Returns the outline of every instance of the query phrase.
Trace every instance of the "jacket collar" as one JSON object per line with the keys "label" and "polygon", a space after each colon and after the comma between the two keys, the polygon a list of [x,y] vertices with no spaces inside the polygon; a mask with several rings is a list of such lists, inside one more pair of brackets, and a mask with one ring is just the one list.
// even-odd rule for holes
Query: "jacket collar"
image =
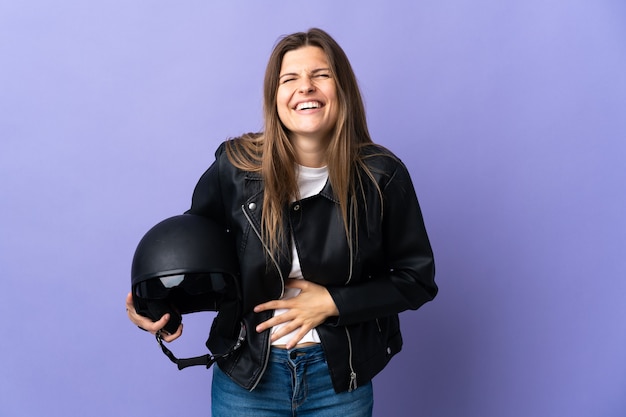
{"label": "jacket collar", "polygon": [[[320,192],[319,195],[339,205],[339,200],[337,199],[333,190],[329,179],[328,178],[323,188]],[[254,172],[245,172],[245,180],[259,181],[263,181],[261,174]]]}

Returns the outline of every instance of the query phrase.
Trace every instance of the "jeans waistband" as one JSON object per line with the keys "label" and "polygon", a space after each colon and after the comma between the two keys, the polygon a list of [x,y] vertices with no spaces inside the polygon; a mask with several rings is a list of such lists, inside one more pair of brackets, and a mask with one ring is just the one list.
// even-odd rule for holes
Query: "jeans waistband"
{"label": "jeans waistband", "polygon": [[281,362],[299,360],[297,359],[310,361],[318,359],[324,360],[325,358],[324,352],[321,344],[312,345],[303,347],[298,347],[291,349],[285,349],[274,347],[271,348],[270,357],[270,361],[275,362]]}

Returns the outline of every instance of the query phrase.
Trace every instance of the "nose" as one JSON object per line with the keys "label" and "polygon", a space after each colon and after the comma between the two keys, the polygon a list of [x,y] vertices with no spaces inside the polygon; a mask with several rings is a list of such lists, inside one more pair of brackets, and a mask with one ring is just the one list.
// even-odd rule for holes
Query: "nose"
{"label": "nose", "polygon": [[314,84],[309,76],[305,76],[300,78],[300,83],[298,87],[299,92],[304,94],[312,92],[315,90]]}

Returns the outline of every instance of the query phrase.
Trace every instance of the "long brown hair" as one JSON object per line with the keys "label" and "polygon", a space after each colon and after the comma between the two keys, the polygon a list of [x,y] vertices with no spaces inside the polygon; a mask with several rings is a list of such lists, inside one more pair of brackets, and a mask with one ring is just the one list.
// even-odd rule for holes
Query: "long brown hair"
{"label": "long brown hair", "polygon": [[277,93],[283,57],[288,52],[306,46],[316,46],[323,50],[329,63],[331,74],[335,81],[339,107],[338,120],[328,146],[326,156],[330,182],[341,212],[347,239],[351,246],[350,218],[356,217],[356,184],[361,181],[358,167],[363,168],[367,175],[372,177],[359,154],[360,147],[372,143],[367,126],[364,106],[353,69],[344,51],[329,34],[319,28],[313,28],[306,32],[300,32],[282,37],[275,46],[267,64],[264,81],[264,132],[256,135],[246,135],[234,142],[229,142],[227,149],[230,160],[238,167],[245,170],[260,172],[264,182],[264,196],[262,216],[262,238],[273,254],[279,249],[279,236],[283,236],[283,208],[294,198],[299,197],[295,171],[296,155],[288,136],[288,132],[280,120],[277,108]]}

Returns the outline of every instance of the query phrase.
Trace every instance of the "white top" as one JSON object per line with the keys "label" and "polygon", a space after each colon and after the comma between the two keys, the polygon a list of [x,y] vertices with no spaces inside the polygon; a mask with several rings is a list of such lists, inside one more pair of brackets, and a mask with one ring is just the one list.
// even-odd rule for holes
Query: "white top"
{"label": "white top", "polygon": [[[327,167],[317,168],[313,168],[297,165],[296,171],[297,181],[301,199],[313,196],[319,194],[326,184],[328,177],[328,171]],[[292,267],[288,278],[303,279],[299,258],[293,240],[292,239],[291,251],[292,249]],[[309,342],[320,343],[319,335],[315,329],[311,329],[298,343],[307,343]],[[273,345],[285,345],[289,342],[297,330],[288,334],[273,342]],[[285,288],[283,299],[287,299],[292,298],[299,294],[300,290],[293,288]],[[274,315],[280,315],[287,311],[284,309],[276,309]],[[273,333],[285,324],[281,324],[273,327],[272,331]]]}

